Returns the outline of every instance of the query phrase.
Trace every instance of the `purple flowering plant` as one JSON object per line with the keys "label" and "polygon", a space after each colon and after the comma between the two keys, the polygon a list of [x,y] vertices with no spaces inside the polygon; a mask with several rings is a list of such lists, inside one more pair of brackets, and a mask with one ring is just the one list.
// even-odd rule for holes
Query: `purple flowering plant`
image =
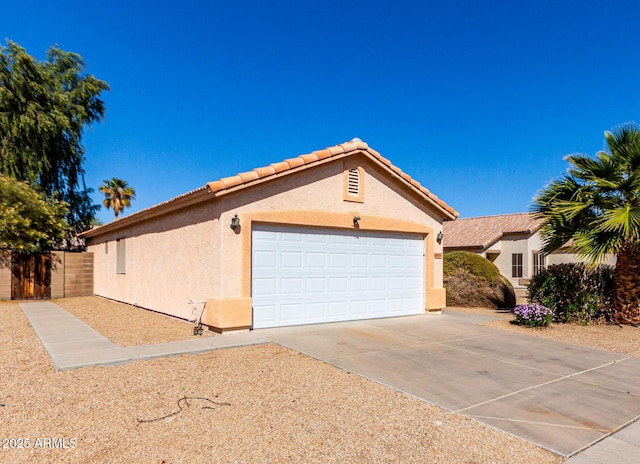
{"label": "purple flowering plant", "polygon": [[523,305],[519,305],[513,310],[516,318],[516,324],[523,325],[530,327],[548,326],[552,320],[553,316],[552,310],[542,305],[536,304],[527,304]]}

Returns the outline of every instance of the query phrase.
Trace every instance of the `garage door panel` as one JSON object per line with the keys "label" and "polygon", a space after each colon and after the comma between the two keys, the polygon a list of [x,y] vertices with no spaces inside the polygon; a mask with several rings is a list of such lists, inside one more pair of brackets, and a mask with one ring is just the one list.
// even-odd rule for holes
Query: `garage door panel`
{"label": "garage door panel", "polygon": [[335,318],[335,320],[341,320],[346,319],[347,315],[347,303],[344,301],[340,301],[336,302],[329,302],[329,316]]}
{"label": "garage door panel", "polygon": [[367,300],[357,300],[355,301],[351,301],[351,305],[350,303],[351,308],[350,313],[353,316],[367,315],[367,309],[368,307]]}
{"label": "garage door panel", "polygon": [[281,313],[281,317],[282,321],[287,322],[297,322],[302,320],[303,310],[302,304],[282,304],[280,307]]}
{"label": "garage door panel", "polygon": [[260,278],[254,280],[253,290],[254,296],[273,296],[277,295],[277,278]]}
{"label": "garage door panel", "polygon": [[288,295],[297,295],[299,296],[303,294],[303,283],[302,278],[290,278],[286,277],[281,279],[280,278],[281,286],[281,293]]}
{"label": "garage door panel", "polygon": [[351,255],[351,266],[355,268],[367,268],[368,266],[368,256],[367,254],[359,253],[354,253],[352,254]]}
{"label": "garage door panel", "polygon": [[332,294],[339,293],[346,293],[348,286],[348,276],[342,277],[333,277],[329,279],[329,290]]}
{"label": "garage door panel", "polygon": [[332,234],[327,236],[328,238],[328,242],[331,244],[347,244],[348,242],[348,238],[346,235],[340,234]]}
{"label": "garage door panel", "polygon": [[307,303],[306,308],[306,315],[308,320],[313,321],[322,321],[326,318],[327,306],[326,302],[318,302],[314,303]]}
{"label": "garage door panel", "polygon": [[404,269],[405,267],[405,256],[403,255],[390,255],[389,258],[389,267],[392,269]]}
{"label": "garage door panel", "polygon": [[254,328],[281,326],[423,313],[424,262],[422,237],[418,235],[280,226],[258,226],[252,231],[252,294],[254,314]]}
{"label": "garage door panel", "polygon": [[272,321],[276,320],[277,305],[273,304],[270,305],[266,304],[262,304],[258,313],[254,311],[253,320],[254,326],[259,325],[272,323]]}
{"label": "garage door panel", "polygon": [[284,251],[281,253],[282,261],[282,268],[294,268],[301,269],[303,262],[303,252],[298,252]]}
{"label": "garage door panel", "polygon": [[408,277],[405,281],[406,285],[406,289],[410,291],[413,290],[421,290],[422,288],[422,280],[418,277]]}
{"label": "garage door panel", "polygon": [[325,285],[326,279],[323,277],[310,277],[305,279],[307,293],[313,293],[322,294],[326,292],[326,283]]}
{"label": "garage door panel", "polygon": [[298,243],[302,242],[303,238],[303,237],[302,233],[291,232],[284,235],[280,237],[281,241],[286,242],[291,242]]}
{"label": "garage door panel", "polygon": [[346,269],[348,266],[348,255],[345,253],[329,253],[329,268],[333,270],[338,269]]}
{"label": "garage door panel", "polygon": [[352,292],[367,292],[368,288],[369,279],[366,277],[350,277],[350,283],[349,290]]}
{"label": "garage door panel", "polygon": [[276,266],[277,262],[277,253],[274,251],[259,251],[254,254],[254,267],[258,268],[265,267],[270,269]]}
{"label": "garage door panel", "polygon": [[320,244],[324,244],[327,242],[327,238],[325,235],[319,234],[306,234],[305,237],[307,242],[311,243]]}
{"label": "garage door panel", "polygon": [[372,291],[381,290],[387,290],[387,286],[388,280],[386,276],[373,276],[370,278],[371,282],[371,289]]}
{"label": "garage door panel", "polygon": [[407,256],[405,260],[405,266],[407,269],[416,271],[421,270],[423,265],[423,261],[422,257],[416,256]]}
{"label": "garage door panel", "polygon": [[323,252],[307,252],[305,256],[306,256],[306,261],[307,267],[312,268],[317,268],[324,269],[326,266],[326,254]]}
{"label": "garage door panel", "polygon": [[399,290],[403,290],[405,286],[405,278],[401,277],[390,277],[389,280],[389,289],[390,291]]}

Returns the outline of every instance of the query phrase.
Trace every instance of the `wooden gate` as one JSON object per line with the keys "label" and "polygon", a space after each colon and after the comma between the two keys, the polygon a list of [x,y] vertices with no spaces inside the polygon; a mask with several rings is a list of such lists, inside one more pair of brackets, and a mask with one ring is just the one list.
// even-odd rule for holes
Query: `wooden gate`
{"label": "wooden gate", "polygon": [[27,254],[13,253],[12,258],[12,299],[49,299],[51,296],[51,256],[49,253],[43,254]]}

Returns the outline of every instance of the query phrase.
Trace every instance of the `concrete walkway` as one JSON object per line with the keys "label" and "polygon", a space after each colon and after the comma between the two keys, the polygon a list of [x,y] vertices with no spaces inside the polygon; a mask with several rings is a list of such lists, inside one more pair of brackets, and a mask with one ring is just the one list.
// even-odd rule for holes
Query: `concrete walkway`
{"label": "concrete walkway", "polygon": [[50,355],[56,371],[96,365],[115,365],[137,360],[208,351],[222,348],[274,342],[335,365],[454,412],[467,415],[481,422],[532,442],[555,453],[572,457],[566,462],[572,464],[635,464],[640,454],[640,359],[483,327],[477,323],[491,318],[469,314],[454,313],[438,316],[417,316],[260,330],[238,334],[124,348],[118,346],[55,304],[47,302],[19,304]]}
{"label": "concrete walkway", "polygon": [[122,364],[136,360],[149,359],[182,354],[195,354],[222,348],[264,343],[268,341],[253,332],[240,333],[229,336],[194,338],[188,340],[123,348],[116,345],[86,324],[57,305],[50,302],[38,302],[20,303],[20,306],[49,354],[56,371],[68,370],[89,366]]}

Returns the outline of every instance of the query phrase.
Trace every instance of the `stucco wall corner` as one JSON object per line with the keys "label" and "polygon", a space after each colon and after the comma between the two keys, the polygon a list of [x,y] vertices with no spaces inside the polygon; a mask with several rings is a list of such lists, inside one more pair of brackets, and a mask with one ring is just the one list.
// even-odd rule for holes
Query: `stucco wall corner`
{"label": "stucco wall corner", "polygon": [[252,324],[252,299],[249,297],[237,297],[233,298],[211,298],[207,299],[205,311],[202,318],[202,322],[216,332],[221,333],[227,331],[245,329],[250,328]]}
{"label": "stucco wall corner", "polygon": [[428,290],[425,308],[427,312],[436,312],[440,311],[446,307],[446,288],[433,288]]}

